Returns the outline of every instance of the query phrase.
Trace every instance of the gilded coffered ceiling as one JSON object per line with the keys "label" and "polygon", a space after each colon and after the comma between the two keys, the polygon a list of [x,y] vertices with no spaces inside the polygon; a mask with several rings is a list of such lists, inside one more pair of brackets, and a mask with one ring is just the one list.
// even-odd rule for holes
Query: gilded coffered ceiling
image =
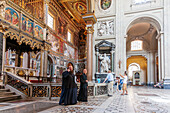
{"label": "gilded coffered ceiling", "polygon": [[58,0],[58,2],[63,9],[66,9],[63,11],[67,14],[65,15],[72,17],[70,18],[74,20],[73,21],[80,25],[83,24],[85,24],[84,19],[83,21],[82,14],[83,16],[86,12],[87,14],[87,9],[86,0]]}

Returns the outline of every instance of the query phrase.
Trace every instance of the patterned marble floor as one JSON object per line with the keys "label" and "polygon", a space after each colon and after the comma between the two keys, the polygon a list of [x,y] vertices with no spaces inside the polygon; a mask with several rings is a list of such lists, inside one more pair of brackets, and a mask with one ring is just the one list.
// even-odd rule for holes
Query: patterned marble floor
{"label": "patterned marble floor", "polygon": [[135,87],[130,87],[128,88],[129,94],[124,96],[120,95],[122,93],[120,92],[115,92],[113,96],[112,97],[108,97],[106,96],[102,97],[90,98],[88,102],[86,103],[79,102],[77,105],[67,106],[57,106],[44,111],[39,112],[42,113],[170,113],[170,90],[164,89],[158,89],[144,86],[140,87],[134,86]]}
{"label": "patterned marble floor", "polygon": [[[79,102],[75,105],[63,106],[58,105],[58,101],[52,101],[40,100],[30,101],[12,102],[4,103],[0,103],[0,113],[4,113],[2,110],[6,110],[5,113],[32,113],[170,113],[170,90],[164,89],[158,89],[144,86],[140,87],[135,86],[133,87],[128,87],[129,94],[124,96],[120,95],[122,93],[120,92],[115,92],[113,96],[112,97],[104,96],[96,97],[94,98],[90,97],[87,102]],[[38,110],[36,109],[34,108],[38,108]]]}

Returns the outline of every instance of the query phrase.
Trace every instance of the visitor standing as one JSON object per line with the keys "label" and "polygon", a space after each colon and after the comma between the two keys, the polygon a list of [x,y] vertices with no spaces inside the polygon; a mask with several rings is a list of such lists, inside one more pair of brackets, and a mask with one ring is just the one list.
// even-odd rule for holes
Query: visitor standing
{"label": "visitor standing", "polygon": [[113,94],[113,75],[109,69],[107,76],[104,81],[103,83],[105,83],[106,80],[108,80],[108,96],[112,96]]}
{"label": "visitor standing", "polygon": [[68,66],[70,67],[66,70],[68,71],[63,72],[62,77],[62,91],[59,103],[61,105],[72,105],[77,103],[77,86],[75,82],[75,75],[73,73],[73,68],[72,66]]}
{"label": "visitor standing", "polygon": [[88,82],[86,74],[87,74],[87,70],[85,69],[84,68],[83,73],[80,77],[80,89],[78,97],[78,101],[87,102],[87,92]]}
{"label": "visitor standing", "polygon": [[[120,74],[119,74],[123,79],[123,93],[120,95],[125,95],[123,94],[127,95],[128,94],[127,87],[127,80],[128,80],[127,76],[127,72],[125,70],[124,75],[124,76]],[[126,94],[125,92],[126,90]]]}

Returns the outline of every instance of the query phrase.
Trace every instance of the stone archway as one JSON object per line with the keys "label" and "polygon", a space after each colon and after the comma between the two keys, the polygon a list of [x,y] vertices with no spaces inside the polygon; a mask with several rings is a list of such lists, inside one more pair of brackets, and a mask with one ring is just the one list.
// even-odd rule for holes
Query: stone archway
{"label": "stone archway", "polygon": [[[159,55],[159,64],[161,64],[161,56],[160,52],[161,53],[160,49],[162,45],[160,45],[160,40],[159,40],[161,35],[160,33],[161,29],[161,25],[159,21],[154,18],[150,17],[145,17],[139,17],[131,21],[129,25],[127,26],[126,33],[126,56],[135,56],[135,55],[139,56],[139,55],[143,56],[147,56],[148,60],[147,75],[149,75],[147,78],[147,84],[153,84],[158,81],[157,80],[158,77],[156,76],[159,76],[160,79],[162,75],[160,75],[160,74],[155,76],[156,64],[154,63],[157,55],[158,57]],[[132,46],[133,48],[132,42],[137,41],[142,41],[142,48],[141,50],[137,50],[133,51]],[[161,71],[161,69],[160,68],[164,68],[160,66],[159,65],[159,71]],[[137,44],[136,42],[136,46],[139,46]]]}

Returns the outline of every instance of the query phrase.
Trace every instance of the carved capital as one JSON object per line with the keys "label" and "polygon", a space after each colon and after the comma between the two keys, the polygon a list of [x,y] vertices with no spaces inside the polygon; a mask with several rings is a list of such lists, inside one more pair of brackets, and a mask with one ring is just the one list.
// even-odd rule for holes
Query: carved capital
{"label": "carved capital", "polygon": [[88,13],[82,16],[82,17],[87,24],[88,24],[89,20],[90,22],[91,20],[92,24],[95,24],[97,20],[95,15],[93,14],[95,13]]}
{"label": "carved capital", "polygon": [[44,50],[47,51],[51,48],[51,45],[45,43],[44,46]]}
{"label": "carved capital", "polygon": [[111,50],[113,51],[110,51],[111,54],[115,53],[115,51]]}
{"label": "carved capital", "polygon": [[92,34],[94,31],[93,26],[89,26],[91,27],[86,27],[87,33],[88,34]]}

